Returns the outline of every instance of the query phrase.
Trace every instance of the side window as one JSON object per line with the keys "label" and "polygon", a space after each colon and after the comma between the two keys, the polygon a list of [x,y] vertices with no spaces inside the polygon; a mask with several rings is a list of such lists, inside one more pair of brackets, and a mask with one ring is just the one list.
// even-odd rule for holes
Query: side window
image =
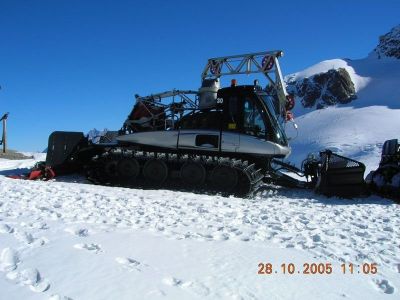
{"label": "side window", "polygon": [[264,122],[261,115],[259,111],[251,99],[247,98],[245,98],[243,104],[244,109],[243,112],[243,129],[245,134],[261,137],[265,137],[266,133],[266,130]]}
{"label": "side window", "polygon": [[235,130],[239,129],[239,123],[240,125],[239,118],[239,112],[238,108],[239,102],[237,97],[233,96],[229,98],[228,105],[228,119],[226,123],[228,123],[226,125],[228,130]]}
{"label": "side window", "polygon": [[193,114],[189,114],[183,117],[180,122],[180,129],[199,129],[214,130],[218,130],[220,129],[220,125],[221,113],[217,112],[200,112]]}

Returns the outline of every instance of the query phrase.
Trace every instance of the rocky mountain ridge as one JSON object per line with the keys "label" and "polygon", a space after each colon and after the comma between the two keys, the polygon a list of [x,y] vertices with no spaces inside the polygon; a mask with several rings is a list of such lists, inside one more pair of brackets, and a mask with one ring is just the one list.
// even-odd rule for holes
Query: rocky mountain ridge
{"label": "rocky mountain ridge", "polygon": [[287,81],[287,89],[290,94],[294,94],[298,98],[300,98],[300,102],[302,103],[303,107],[310,108],[315,106],[318,110],[324,107],[337,104],[346,104],[357,98],[354,83],[353,83],[349,74],[345,68],[339,68],[337,69],[330,69],[329,71],[321,73],[299,80]]}
{"label": "rocky mountain ridge", "polygon": [[374,56],[378,58],[379,59],[387,57],[391,57],[393,58],[400,59],[400,25],[393,27],[388,33],[379,37],[379,43],[375,49],[370,53],[370,56]]}
{"label": "rocky mountain ridge", "polygon": [[[344,66],[333,66],[329,69],[325,69],[320,72],[300,72],[289,75],[285,77],[288,92],[294,95],[297,103],[302,105],[303,108],[312,109],[319,109],[334,105],[350,103],[358,98],[358,93],[357,80],[359,80],[359,72],[352,67],[352,60],[347,59],[343,59]],[[394,59],[396,60],[400,59],[400,24],[389,31],[389,32],[379,38],[379,43],[369,55],[367,59],[374,60],[380,60],[386,58]],[[364,81],[371,80],[367,75]]]}

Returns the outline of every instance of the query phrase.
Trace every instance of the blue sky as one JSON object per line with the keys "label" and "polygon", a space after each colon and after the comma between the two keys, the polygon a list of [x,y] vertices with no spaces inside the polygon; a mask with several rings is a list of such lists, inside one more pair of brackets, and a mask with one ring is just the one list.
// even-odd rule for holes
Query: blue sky
{"label": "blue sky", "polygon": [[0,0],[0,113],[9,111],[9,144],[11,148],[28,151],[42,150],[46,147],[48,135],[55,130],[87,131],[93,128],[119,129],[134,103],[133,94],[145,95],[174,88],[185,89],[197,89],[200,84],[200,74],[208,57],[236,54],[275,49],[283,49],[286,55],[280,60],[284,74],[294,73],[322,60],[340,57],[353,58],[364,58],[378,43],[378,37],[400,23],[400,1],[345,0],[325,1],[207,1],[86,1]]}

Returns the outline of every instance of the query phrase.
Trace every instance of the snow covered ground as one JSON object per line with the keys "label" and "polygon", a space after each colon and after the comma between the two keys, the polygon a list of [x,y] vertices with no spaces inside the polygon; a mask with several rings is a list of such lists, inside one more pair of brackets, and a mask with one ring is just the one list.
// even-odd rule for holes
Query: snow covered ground
{"label": "snow covered ground", "polygon": [[[378,197],[356,200],[343,200],[315,195],[311,192],[278,189],[261,191],[254,199],[228,198],[162,190],[141,190],[94,186],[79,178],[66,177],[50,182],[32,182],[0,177],[0,299],[361,299],[398,299],[400,284],[400,213],[398,205]],[[35,160],[23,161],[2,161],[0,163],[0,175],[16,173],[33,164]],[[332,263],[332,274],[303,274],[303,263]],[[362,274],[362,263],[377,263],[378,274]],[[274,267],[271,275],[258,275],[259,263],[271,263]],[[296,268],[294,274],[282,274],[282,263],[293,263]],[[341,263],[355,264],[353,274],[342,274]]]}
{"label": "snow covered ground", "polygon": [[[393,109],[383,106],[368,106],[363,108],[343,107],[331,107],[324,109],[311,112],[299,117],[296,121],[299,125],[298,136],[291,142],[292,154],[288,159],[293,162],[299,165],[309,152],[316,152],[328,148],[338,154],[350,157],[363,162],[366,166],[366,173],[377,168],[379,163],[383,144],[385,140],[400,138],[400,109]],[[297,134],[290,124],[287,124],[287,131],[289,136],[295,137]]]}

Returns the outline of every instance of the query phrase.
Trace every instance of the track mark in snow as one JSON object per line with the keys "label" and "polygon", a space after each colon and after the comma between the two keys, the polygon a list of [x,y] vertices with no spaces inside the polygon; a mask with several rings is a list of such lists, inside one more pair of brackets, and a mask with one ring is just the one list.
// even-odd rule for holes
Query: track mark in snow
{"label": "track mark in snow", "polygon": [[314,243],[316,243],[321,242],[321,238],[320,235],[316,234],[311,237]]}
{"label": "track mark in snow", "polygon": [[54,294],[50,296],[49,300],[72,300],[74,299],[65,296],[61,296],[57,294]]}
{"label": "track mark in snow", "polygon": [[162,281],[165,285],[172,286],[177,286],[181,284],[182,282],[182,281],[176,278],[172,277],[165,277],[165,279],[164,277]]}
{"label": "track mark in snow", "polygon": [[45,230],[49,229],[49,227],[46,222],[38,221],[40,222],[35,222],[31,224],[30,225],[31,228]]}
{"label": "track mark in snow", "polygon": [[11,233],[15,230],[13,228],[6,224],[0,224],[0,233]]}
{"label": "track mark in snow", "polygon": [[25,223],[27,222],[21,222],[20,225],[21,227],[25,227],[29,228],[34,229],[46,230],[49,229],[49,226],[44,222],[40,220],[34,220],[36,221]]}
{"label": "track mark in snow", "polygon": [[38,293],[47,291],[50,287],[50,282],[46,279],[41,277],[41,275],[37,269],[29,268],[21,271],[15,270],[11,272],[7,273],[6,277],[10,280],[18,284],[21,284],[27,286],[33,291]]}
{"label": "track mark in snow", "polygon": [[34,241],[31,245],[35,247],[43,246],[44,245],[48,243],[49,241],[46,237],[42,237],[40,238],[39,238],[35,240]]}
{"label": "track mark in snow", "polygon": [[43,292],[47,291],[50,287],[50,284],[47,279],[43,279],[35,285],[31,285],[30,288],[32,291],[37,292]]}
{"label": "track mark in snow", "polygon": [[15,231],[14,235],[16,239],[27,244],[32,244],[35,240],[31,233],[30,233],[23,231]]}
{"label": "track mark in snow", "polygon": [[153,290],[147,293],[147,296],[152,297],[150,298],[157,297],[166,296],[166,294],[163,290],[157,289],[158,290]]}
{"label": "track mark in snow", "polygon": [[84,228],[66,228],[65,231],[73,235],[75,235],[81,237],[85,237],[89,236],[89,232],[88,229]]}
{"label": "track mark in snow", "polygon": [[203,284],[198,282],[189,281],[182,284],[182,288],[186,289],[191,292],[200,296],[204,297],[208,296],[210,292],[209,288],[204,285]]}
{"label": "track mark in snow", "polygon": [[25,285],[36,285],[40,280],[41,279],[39,271],[37,269],[33,269],[29,268],[24,270],[19,273],[19,271],[17,274],[19,278],[17,278],[19,281]]}
{"label": "track mark in snow", "polygon": [[30,233],[25,231],[13,230],[14,237],[21,242],[33,247],[39,247],[43,245],[48,243],[49,241],[46,237],[36,238]]}
{"label": "track mark in snow", "polygon": [[83,243],[79,243],[81,244],[76,244],[75,243],[74,248],[81,250],[87,250],[91,252],[98,253],[98,252],[102,252],[100,245],[95,244],[93,243],[89,244]]}
{"label": "track mark in snow", "polygon": [[171,286],[180,287],[192,293],[203,297],[208,296],[210,292],[209,288],[202,284],[202,283],[194,281],[189,281],[185,282],[179,279],[172,277],[166,277],[161,281],[166,285]]}
{"label": "track mark in snow", "polygon": [[[118,257],[114,259],[116,260],[116,262],[120,264],[125,268],[131,270],[136,269],[134,270],[141,271],[140,266],[144,265],[137,261],[137,260],[130,258]],[[144,266],[146,266],[145,264]]]}
{"label": "track mark in snow", "polygon": [[4,272],[9,272],[15,270],[17,267],[17,265],[20,261],[19,257],[19,253],[15,250],[11,248],[4,248],[2,252],[0,258],[0,269]]}
{"label": "track mark in snow", "polygon": [[394,292],[394,288],[390,283],[388,280],[384,279],[374,279],[373,282],[377,288],[381,291],[386,294],[393,294]]}

